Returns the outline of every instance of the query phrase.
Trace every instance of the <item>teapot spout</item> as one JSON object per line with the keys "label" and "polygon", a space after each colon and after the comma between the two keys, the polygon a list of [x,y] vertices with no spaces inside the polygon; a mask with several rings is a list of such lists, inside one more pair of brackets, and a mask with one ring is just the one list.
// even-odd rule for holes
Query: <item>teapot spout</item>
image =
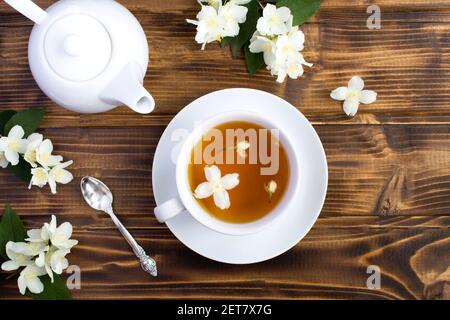
{"label": "teapot spout", "polygon": [[4,1],[16,10],[37,24],[41,24],[46,18],[47,17],[47,13],[37,5],[33,2],[30,0],[6,0]]}
{"label": "teapot spout", "polygon": [[154,100],[150,93],[144,88],[142,83],[140,80],[140,73],[138,65],[135,63],[130,63],[125,66],[107,86],[101,93],[100,98],[106,102],[112,104],[122,104],[126,105],[137,113],[146,114],[152,112],[155,106]]}

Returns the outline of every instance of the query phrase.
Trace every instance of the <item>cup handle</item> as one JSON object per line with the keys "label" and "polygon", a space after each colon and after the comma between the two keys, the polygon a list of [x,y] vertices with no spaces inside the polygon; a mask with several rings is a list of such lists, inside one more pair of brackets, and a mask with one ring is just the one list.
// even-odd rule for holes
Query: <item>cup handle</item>
{"label": "cup handle", "polygon": [[180,199],[176,198],[172,198],[158,206],[154,209],[154,213],[159,223],[164,223],[169,220],[176,216],[185,210],[185,208]]}

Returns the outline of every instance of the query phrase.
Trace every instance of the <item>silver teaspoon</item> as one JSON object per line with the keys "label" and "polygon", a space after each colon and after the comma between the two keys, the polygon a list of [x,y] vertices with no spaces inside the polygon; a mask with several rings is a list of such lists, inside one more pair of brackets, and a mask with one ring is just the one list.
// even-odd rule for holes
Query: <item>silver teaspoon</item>
{"label": "silver teaspoon", "polygon": [[115,215],[112,208],[113,198],[112,192],[109,189],[104,183],[97,179],[92,177],[87,176],[81,179],[81,191],[85,200],[90,207],[96,210],[102,211],[108,214],[131,247],[136,256],[138,257],[142,268],[151,275],[155,277],[157,276],[157,268],[155,260],[148,256],[140,245],[136,241]]}

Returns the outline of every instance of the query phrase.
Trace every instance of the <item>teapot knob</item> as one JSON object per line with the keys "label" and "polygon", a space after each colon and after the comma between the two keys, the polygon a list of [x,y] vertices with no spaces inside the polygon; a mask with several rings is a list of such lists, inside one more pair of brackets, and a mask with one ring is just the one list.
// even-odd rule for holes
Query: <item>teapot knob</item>
{"label": "teapot knob", "polygon": [[74,34],[73,35],[69,35],[64,41],[63,45],[65,53],[73,57],[77,57],[82,55],[85,50],[85,42],[84,42],[82,37],[78,35]]}

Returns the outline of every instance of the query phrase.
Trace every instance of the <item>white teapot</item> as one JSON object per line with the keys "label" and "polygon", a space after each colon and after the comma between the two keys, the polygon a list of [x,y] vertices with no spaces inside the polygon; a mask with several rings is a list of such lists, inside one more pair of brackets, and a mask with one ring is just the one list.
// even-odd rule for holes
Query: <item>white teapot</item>
{"label": "white teapot", "polygon": [[147,70],[148,60],[148,46],[145,34],[137,19],[123,6],[112,0],[60,0],[44,11],[30,0],[5,0],[5,2],[36,23],[29,39],[29,62],[32,73],[37,83],[43,92],[59,105],[76,112],[85,113],[94,113],[106,111],[123,104],[142,114],[150,113],[154,108],[154,99],[142,84]]}

